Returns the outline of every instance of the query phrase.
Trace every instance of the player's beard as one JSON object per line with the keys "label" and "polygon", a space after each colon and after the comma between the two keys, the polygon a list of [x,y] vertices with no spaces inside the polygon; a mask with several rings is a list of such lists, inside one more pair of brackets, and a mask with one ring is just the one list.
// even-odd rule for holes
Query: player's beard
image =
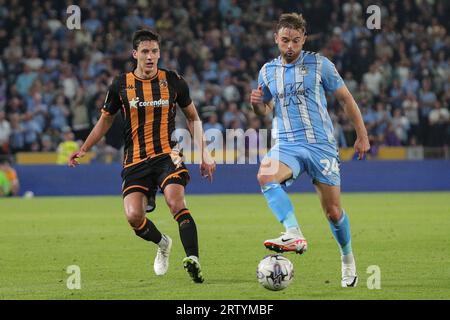
{"label": "player's beard", "polygon": [[288,54],[288,52],[285,52],[283,55],[283,57],[286,62],[287,63],[291,63],[297,59],[299,57],[300,53],[301,52],[296,53],[292,51],[292,54]]}

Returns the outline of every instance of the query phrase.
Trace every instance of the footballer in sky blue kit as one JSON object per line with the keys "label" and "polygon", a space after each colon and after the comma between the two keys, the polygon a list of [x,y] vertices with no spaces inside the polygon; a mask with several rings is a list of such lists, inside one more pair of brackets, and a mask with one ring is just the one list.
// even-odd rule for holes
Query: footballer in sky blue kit
{"label": "footballer in sky blue kit", "polygon": [[276,99],[273,123],[274,133],[278,142],[270,152],[268,157],[274,158],[288,165],[293,172],[293,178],[288,183],[297,178],[300,173],[306,171],[314,180],[331,185],[340,185],[340,178],[337,164],[339,161],[337,148],[333,133],[332,121],[327,111],[325,92],[333,93],[337,89],[345,85],[333,64],[326,58],[316,53],[301,51],[298,59],[292,63],[283,65],[281,58],[279,57],[264,65],[260,72],[258,82],[262,89],[264,102]]}
{"label": "footballer in sky blue kit", "polygon": [[265,64],[260,70],[258,80],[258,88],[252,91],[250,100],[256,114],[263,115],[273,112],[272,130],[276,143],[263,160],[257,176],[263,193],[271,210],[286,229],[282,236],[275,239],[266,240],[264,244],[267,248],[279,252],[289,252],[304,253],[307,249],[307,242],[299,226],[292,203],[282,185],[289,186],[301,173],[306,173],[311,177],[334,236],[339,246],[341,254],[341,268],[342,274],[341,283],[342,287],[355,287],[358,280],[355,261],[352,250],[349,219],[340,204],[340,188],[339,155],[333,132],[333,125],[327,110],[326,93],[335,95],[355,127],[357,137],[354,148],[361,159],[370,147],[365,127],[358,107],[332,62],[320,54],[302,50],[306,37],[306,22],[300,13],[281,14],[275,33],[275,41],[280,51],[280,56]]}

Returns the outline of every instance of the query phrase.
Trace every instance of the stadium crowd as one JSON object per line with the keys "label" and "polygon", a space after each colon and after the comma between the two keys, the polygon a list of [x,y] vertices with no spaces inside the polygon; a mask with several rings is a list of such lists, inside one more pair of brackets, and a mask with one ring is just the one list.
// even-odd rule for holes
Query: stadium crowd
{"label": "stadium crowd", "polygon": [[[168,1],[82,0],[77,3],[81,9],[81,30],[71,30],[66,27],[67,8],[73,1],[0,0],[0,154],[14,154],[20,151],[55,151],[69,130],[73,132],[75,140],[84,140],[96,121],[109,84],[118,73],[133,70],[134,63],[131,54],[131,37],[134,31],[142,27],[156,29],[162,36],[160,67],[176,70],[185,77],[190,86],[190,92],[206,128],[216,128],[224,131],[229,128],[271,128],[271,118],[258,118],[251,110],[249,103],[250,90],[257,86],[258,71],[264,63],[278,54],[273,40],[274,27],[280,12],[302,12],[308,23],[308,38],[304,50],[320,52],[334,62],[360,107],[373,146],[402,146],[418,145],[440,147],[450,145],[450,43],[448,14],[450,7],[449,1],[429,0],[370,1],[340,0],[327,1],[321,0],[287,1],[277,0],[246,1],[228,0]],[[353,146],[355,133],[345,114],[333,97],[329,97],[328,105],[339,147]],[[366,7],[377,3],[381,9],[381,30],[369,30],[366,26]],[[106,144],[117,149],[121,147],[121,117],[117,118],[106,138]],[[183,125],[182,117],[177,121]]]}

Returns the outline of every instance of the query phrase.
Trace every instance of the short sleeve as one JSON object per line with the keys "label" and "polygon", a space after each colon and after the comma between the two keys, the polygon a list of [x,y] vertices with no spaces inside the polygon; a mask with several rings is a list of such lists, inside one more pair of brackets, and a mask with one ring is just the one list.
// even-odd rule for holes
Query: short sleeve
{"label": "short sleeve", "polygon": [[180,108],[184,108],[188,106],[192,103],[192,99],[190,98],[190,94],[188,85],[184,78],[177,73],[176,71],[172,70],[168,71],[167,72],[167,80],[170,86],[175,90],[176,96],[174,102],[179,104]]}
{"label": "short sleeve", "polygon": [[324,57],[322,57],[322,68],[321,73],[322,83],[324,88],[326,92],[332,93],[334,92],[341,87],[344,86],[344,82],[342,78],[338,72],[335,66],[328,58]]}
{"label": "short sleeve", "polygon": [[185,108],[192,103],[192,100],[190,95],[189,94],[189,87],[183,77],[180,77],[177,81],[177,97],[176,101],[180,107],[181,108]]}
{"label": "short sleeve", "polygon": [[121,109],[122,104],[119,93],[119,87],[118,80],[119,79],[115,78],[112,83],[109,87],[106,96],[104,104],[102,108],[102,112],[113,115],[117,113],[117,111]]}
{"label": "short sleeve", "polygon": [[184,78],[180,76],[177,76],[175,80],[175,87],[177,95],[176,100],[175,100],[181,108],[184,108],[188,106],[192,103],[192,99],[190,98],[190,94],[188,85]]}
{"label": "short sleeve", "polygon": [[261,87],[263,92],[263,102],[266,103],[272,100],[272,95],[268,86],[267,65],[266,63],[261,69],[259,73],[258,80],[258,87]]}

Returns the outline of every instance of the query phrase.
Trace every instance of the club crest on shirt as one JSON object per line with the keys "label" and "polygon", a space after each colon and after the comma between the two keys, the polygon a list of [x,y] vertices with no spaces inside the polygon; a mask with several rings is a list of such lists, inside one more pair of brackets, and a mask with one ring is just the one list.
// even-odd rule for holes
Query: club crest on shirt
{"label": "club crest on shirt", "polygon": [[168,84],[166,79],[163,79],[159,80],[159,83],[160,87],[165,88],[167,88]]}
{"label": "club crest on shirt", "polygon": [[299,70],[301,75],[303,76],[307,75],[308,71],[308,68],[304,65],[303,64],[299,66]]}

